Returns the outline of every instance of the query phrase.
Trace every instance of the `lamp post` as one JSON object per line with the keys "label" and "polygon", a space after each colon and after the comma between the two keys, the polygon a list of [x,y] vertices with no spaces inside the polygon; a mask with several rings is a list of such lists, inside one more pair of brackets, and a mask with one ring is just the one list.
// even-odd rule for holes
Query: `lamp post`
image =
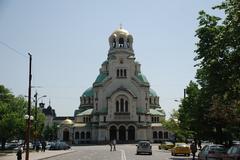
{"label": "lamp post", "polygon": [[47,95],[44,95],[38,98],[38,93],[36,92],[34,96],[35,100],[34,99],[35,103],[35,120],[34,129],[35,135],[34,136],[35,140],[34,138],[35,146],[36,146],[37,131],[37,108],[38,100],[42,98],[47,97]]}

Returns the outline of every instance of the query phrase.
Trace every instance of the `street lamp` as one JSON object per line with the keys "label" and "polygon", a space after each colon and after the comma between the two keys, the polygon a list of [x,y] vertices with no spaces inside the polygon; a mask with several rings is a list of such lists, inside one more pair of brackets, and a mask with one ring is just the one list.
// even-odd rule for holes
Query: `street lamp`
{"label": "street lamp", "polygon": [[44,95],[40,97],[38,97],[38,93],[36,92],[34,96],[35,100],[34,99],[35,105],[35,122],[34,127],[35,135],[34,136],[35,140],[34,138],[35,145],[36,147],[36,143],[37,129],[37,108],[38,100],[42,98],[47,97],[47,95]]}

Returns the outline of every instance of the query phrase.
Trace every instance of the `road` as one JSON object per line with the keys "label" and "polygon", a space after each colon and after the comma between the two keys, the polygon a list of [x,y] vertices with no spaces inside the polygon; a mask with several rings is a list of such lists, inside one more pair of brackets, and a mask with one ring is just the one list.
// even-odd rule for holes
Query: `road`
{"label": "road", "polygon": [[153,154],[151,155],[136,155],[136,146],[133,144],[126,144],[124,145],[117,145],[117,151],[110,151],[110,147],[108,145],[88,146],[76,146],[71,148],[76,151],[71,153],[70,153],[50,158],[47,159],[50,160],[170,160],[189,160],[193,158],[191,157],[177,156],[171,156],[171,155],[170,151],[160,150],[158,150],[158,146],[157,145],[153,145]]}

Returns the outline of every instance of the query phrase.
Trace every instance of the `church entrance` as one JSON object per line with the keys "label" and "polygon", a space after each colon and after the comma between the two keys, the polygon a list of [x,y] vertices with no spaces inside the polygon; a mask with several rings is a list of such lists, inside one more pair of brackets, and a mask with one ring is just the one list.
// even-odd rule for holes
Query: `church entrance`
{"label": "church entrance", "polygon": [[69,132],[66,128],[63,132],[63,141],[67,141],[65,142],[69,141]]}
{"label": "church entrance", "polygon": [[124,126],[120,126],[119,129],[119,140],[121,141],[125,141],[126,139],[126,130]]}
{"label": "church entrance", "polygon": [[110,131],[110,140],[117,139],[117,128],[115,126],[111,126],[110,129],[109,133]]}
{"label": "church entrance", "polygon": [[133,126],[129,126],[128,129],[128,140],[130,141],[134,141],[135,139],[135,128]]}

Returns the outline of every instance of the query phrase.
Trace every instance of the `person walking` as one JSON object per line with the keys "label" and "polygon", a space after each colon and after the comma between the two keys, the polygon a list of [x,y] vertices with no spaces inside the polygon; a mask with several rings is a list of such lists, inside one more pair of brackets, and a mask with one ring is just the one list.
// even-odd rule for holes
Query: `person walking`
{"label": "person walking", "polygon": [[197,151],[197,147],[195,142],[193,140],[190,146],[191,151],[193,156],[193,160],[195,160],[195,155]]}
{"label": "person walking", "polygon": [[113,143],[113,148],[114,146],[113,150],[116,151],[116,140],[114,138]]}
{"label": "person walking", "polygon": [[110,149],[111,152],[112,150],[112,141],[109,141]]}
{"label": "person walking", "polygon": [[46,142],[44,140],[41,142],[42,148],[42,150],[40,151],[45,152],[46,148]]}
{"label": "person walking", "polygon": [[17,154],[16,152],[17,160],[22,160],[22,156],[23,150],[21,146],[19,146],[18,149]]}

